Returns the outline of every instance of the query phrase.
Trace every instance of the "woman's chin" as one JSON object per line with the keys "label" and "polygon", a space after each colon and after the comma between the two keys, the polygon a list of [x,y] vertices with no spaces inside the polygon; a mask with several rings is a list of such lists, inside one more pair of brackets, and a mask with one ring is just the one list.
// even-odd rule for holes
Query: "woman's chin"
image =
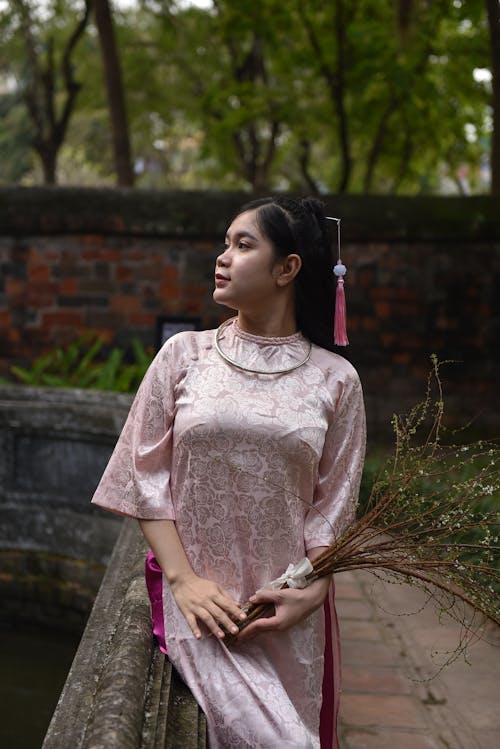
{"label": "woman's chin", "polygon": [[230,297],[224,294],[224,290],[216,288],[213,292],[213,300],[218,304],[223,305],[232,309],[238,309],[234,302],[230,298]]}

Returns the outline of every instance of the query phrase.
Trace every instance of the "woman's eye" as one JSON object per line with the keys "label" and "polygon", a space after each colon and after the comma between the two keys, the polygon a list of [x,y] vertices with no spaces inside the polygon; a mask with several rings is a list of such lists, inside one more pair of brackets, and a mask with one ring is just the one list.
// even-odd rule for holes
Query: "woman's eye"
{"label": "woman's eye", "polygon": [[240,250],[241,249],[249,249],[249,245],[244,242],[239,242],[238,246]]}

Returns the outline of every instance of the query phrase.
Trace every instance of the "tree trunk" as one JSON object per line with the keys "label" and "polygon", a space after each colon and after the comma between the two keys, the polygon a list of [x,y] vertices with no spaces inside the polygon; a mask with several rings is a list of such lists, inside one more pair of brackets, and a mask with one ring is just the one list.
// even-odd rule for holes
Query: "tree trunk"
{"label": "tree trunk", "polygon": [[117,182],[121,186],[132,186],[134,182],[134,175],[131,160],[131,155],[125,99],[120,64],[114,31],[112,16],[109,0],[93,0],[93,5],[104,70],[104,76],[107,90],[113,140],[113,144]]}
{"label": "tree trunk", "polygon": [[299,146],[300,150],[299,155],[299,164],[302,177],[310,193],[314,195],[319,195],[319,189],[309,170],[310,159],[311,143],[305,138],[301,138]]}
{"label": "tree trunk", "polygon": [[333,107],[338,119],[338,131],[341,171],[337,189],[337,193],[344,193],[348,190],[353,166],[345,96],[346,45],[345,10],[343,0],[336,0],[335,5],[334,26],[336,37],[336,64],[334,70],[326,61],[316,32],[303,3],[299,0],[297,7],[313,51],[316,57],[320,73],[324,79]]}
{"label": "tree trunk", "polygon": [[500,195],[500,4],[499,0],[486,0],[490,38],[492,83],[492,94],[493,126],[490,163],[491,165],[491,194],[496,195]]}
{"label": "tree trunk", "polygon": [[44,184],[49,186],[56,184],[56,177],[58,148],[51,148],[50,145],[45,145],[40,148],[35,147],[41,160],[44,182]]}

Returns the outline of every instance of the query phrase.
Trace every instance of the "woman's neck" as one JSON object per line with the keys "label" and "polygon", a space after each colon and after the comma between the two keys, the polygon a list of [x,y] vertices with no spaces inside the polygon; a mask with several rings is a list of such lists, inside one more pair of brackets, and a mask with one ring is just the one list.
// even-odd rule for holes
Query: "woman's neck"
{"label": "woman's neck", "polygon": [[282,315],[276,312],[269,314],[267,312],[250,314],[240,310],[238,313],[238,324],[241,330],[254,335],[269,337],[284,337],[292,335],[297,331],[297,327],[295,315],[289,311],[285,311]]}

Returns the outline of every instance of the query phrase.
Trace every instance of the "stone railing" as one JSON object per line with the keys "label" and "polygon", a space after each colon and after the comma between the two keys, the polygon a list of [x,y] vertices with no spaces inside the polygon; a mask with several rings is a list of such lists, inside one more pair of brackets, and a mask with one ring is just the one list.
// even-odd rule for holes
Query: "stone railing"
{"label": "stone railing", "polygon": [[26,621],[81,633],[91,608],[120,529],[120,519],[90,505],[90,498],[109,457],[130,405],[131,396],[82,390],[0,386],[0,594],[2,602],[2,618],[10,627]]}
{"label": "stone railing", "polygon": [[135,521],[125,520],[83,636],[44,742],[42,749],[159,749],[203,749],[206,745],[205,719],[194,699],[165,657],[153,643],[149,605],[144,580],[145,544]]}

